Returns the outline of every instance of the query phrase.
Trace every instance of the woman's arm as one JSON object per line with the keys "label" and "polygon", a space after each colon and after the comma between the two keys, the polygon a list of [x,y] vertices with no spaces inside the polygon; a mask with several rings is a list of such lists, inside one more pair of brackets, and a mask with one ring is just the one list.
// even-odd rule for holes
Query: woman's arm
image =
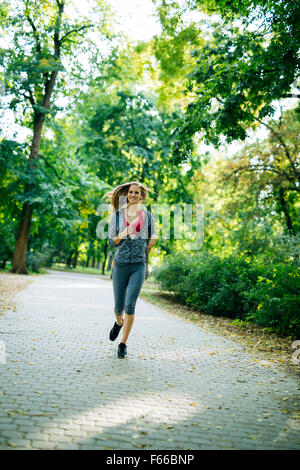
{"label": "woman's arm", "polygon": [[154,235],[150,238],[148,245],[147,246],[146,252],[147,251],[149,253],[151,249],[152,249],[156,242],[157,238],[158,238],[156,234]]}
{"label": "woman's arm", "polygon": [[131,234],[133,230],[131,226],[126,227],[123,231],[118,234],[116,234],[116,212],[114,212],[111,218],[109,225],[108,237],[109,243],[110,246],[113,247],[117,246],[121,241],[127,237],[127,235]]}
{"label": "woman's arm", "polygon": [[116,246],[117,245],[130,234],[132,233],[133,229],[131,226],[127,226],[124,230],[117,235],[113,240]]}
{"label": "woman's arm", "polygon": [[158,236],[155,229],[154,220],[152,213],[151,214],[151,222],[150,220],[151,228],[151,236],[148,243],[146,251],[149,253],[151,249],[152,249],[155,244],[157,239],[158,239]]}

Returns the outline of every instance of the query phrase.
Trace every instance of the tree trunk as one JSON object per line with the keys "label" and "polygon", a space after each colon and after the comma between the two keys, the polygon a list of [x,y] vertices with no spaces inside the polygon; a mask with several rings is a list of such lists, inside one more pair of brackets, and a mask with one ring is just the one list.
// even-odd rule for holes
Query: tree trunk
{"label": "tree trunk", "polygon": [[21,220],[17,239],[14,254],[12,267],[10,272],[20,274],[28,274],[28,271],[26,267],[26,252],[28,241],[28,237],[31,223],[32,213],[32,206],[28,203],[24,203],[23,208],[22,206]]}
{"label": "tree trunk", "polygon": [[73,254],[73,249],[70,253],[66,262],[66,268],[70,268],[71,267],[71,263]]}
{"label": "tree trunk", "polygon": [[[28,274],[26,266],[26,251],[32,216],[32,205],[27,202],[23,204],[20,223],[14,254],[12,268],[9,272],[21,274]],[[38,158],[39,151],[41,142],[42,130],[45,115],[37,111],[34,115],[33,137],[30,150],[29,163],[29,171],[33,170],[35,160]],[[25,187],[25,193],[35,186],[33,181]]]}
{"label": "tree trunk", "polygon": [[111,272],[110,279],[112,279],[113,273],[114,260],[112,260],[111,265]]}
{"label": "tree trunk", "polygon": [[76,268],[78,259],[79,252],[78,249],[75,252],[75,253],[72,259],[72,262],[71,262],[74,269]]}
{"label": "tree trunk", "polygon": [[106,275],[105,274],[106,260],[104,260],[102,264],[101,273],[102,275]]}
{"label": "tree trunk", "polygon": [[[58,69],[54,69],[49,76],[45,75],[44,92],[42,100],[40,103],[35,103],[33,96],[32,96],[30,101],[33,108],[33,137],[30,150],[29,163],[29,169],[33,169],[34,162],[38,157],[41,143],[42,131],[46,113],[50,106],[50,101],[54,88],[58,71]],[[14,253],[13,264],[10,272],[28,274],[26,266],[26,251],[32,216],[32,205],[27,202],[22,206],[21,220]],[[55,24],[54,41],[55,55],[57,59],[60,57],[60,43],[59,36],[61,24],[61,19],[64,8],[64,2],[58,3],[58,13]],[[35,105],[37,104],[41,105],[43,109],[43,112],[34,110]],[[32,187],[34,187],[34,182],[31,182],[25,189],[25,193]]]}
{"label": "tree trunk", "polygon": [[102,275],[104,275],[105,274],[105,270],[107,259],[108,246],[107,239],[105,240],[104,251],[104,260],[102,266]]}
{"label": "tree trunk", "polygon": [[113,254],[114,253],[110,251],[109,254],[109,256],[107,268],[108,272],[110,270],[112,270]]}
{"label": "tree trunk", "polygon": [[149,254],[146,250],[146,270],[145,279],[147,279],[149,275]]}
{"label": "tree trunk", "polygon": [[291,235],[294,236],[296,235],[288,209],[286,201],[284,195],[284,189],[281,187],[279,190],[279,200],[281,209],[285,217],[285,219],[286,225]]}

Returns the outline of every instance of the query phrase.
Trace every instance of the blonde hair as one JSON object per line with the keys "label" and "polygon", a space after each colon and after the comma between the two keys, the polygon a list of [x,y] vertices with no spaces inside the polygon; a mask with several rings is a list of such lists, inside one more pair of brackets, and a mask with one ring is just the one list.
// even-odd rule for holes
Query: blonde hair
{"label": "blonde hair", "polygon": [[[111,212],[117,211],[120,207],[120,202],[119,198],[122,196],[124,197],[128,195],[129,189],[131,185],[136,185],[140,188],[141,192],[141,202],[144,203],[147,197],[149,192],[154,193],[151,189],[147,187],[143,184],[137,181],[131,181],[122,184],[118,186],[104,194],[103,199],[111,204]],[[128,203],[128,198],[127,201]]]}

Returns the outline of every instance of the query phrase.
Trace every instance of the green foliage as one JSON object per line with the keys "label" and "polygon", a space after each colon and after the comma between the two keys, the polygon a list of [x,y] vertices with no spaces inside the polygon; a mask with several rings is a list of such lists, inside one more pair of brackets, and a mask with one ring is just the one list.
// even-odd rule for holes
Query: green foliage
{"label": "green foliage", "polygon": [[182,255],[177,255],[166,264],[157,275],[163,289],[171,290],[175,293],[176,299],[205,313],[220,316],[226,316],[230,318],[243,318],[246,314],[243,304],[243,294],[255,280],[257,273],[257,268],[253,270],[245,260],[239,259],[232,256],[223,259],[206,251],[200,254],[192,257],[186,254]]}
{"label": "green foliage", "polygon": [[300,127],[296,119],[294,110],[283,113],[279,121],[271,121],[268,125],[272,130],[266,139],[244,145],[240,151],[229,157],[223,152],[213,154],[211,160],[193,175],[192,186],[196,187],[195,196],[205,207],[205,245],[207,249],[216,253],[231,253],[248,255],[253,258],[268,259],[272,262],[288,263],[299,254],[299,211],[300,207],[299,192],[299,157],[297,144]]}
{"label": "green foliage", "polygon": [[11,259],[15,242],[14,233],[14,222],[8,219],[5,222],[1,216],[0,231],[0,267],[4,267],[6,262]]}
{"label": "green foliage", "polygon": [[15,233],[17,229],[19,214],[20,216],[19,196],[22,190],[27,177],[26,170],[26,157],[25,146],[11,140],[5,140],[0,141],[0,264],[5,264],[12,256],[15,243]]}
{"label": "green foliage", "polygon": [[[6,2],[0,8],[0,16],[3,20],[0,24],[0,28],[7,34],[8,44],[0,50],[0,65],[5,71],[5,81],[8,106],[12,109],[22,111],[19,119],[29,127],[34,127],[34,117],[54,113],[58,109],[49,99],[54,87],[55,83],[61,94],[68,94],[71,87],[71,82],[67,85],[65,73],[66,69],[62,59],[72,58],[72,66],[68,66],[68,73],[76,75],[76,70],[84,74],[75,51],[81,49],[90,60],[95,50],[94,45],[89,37],[87,39],[87,32],[91,29],[102,37],[109,36],[107,19],[109,15],[107,6],[101,1],[96,0],[93,5],[95,17],[90,17],[73,18],[64,11],[70,2],[51,0],[17,0],[13,4]],[[78,82],[78,72],[76,79]]]}
{"label": "green foliage", "polygon": [[162,35],[153,39],[152,46],[153,52],[160,65],[159,84],[157,85],[158,101],[158,105],[164,109],[183,109],[188,99],[186,89],[188,82],[188,76],[192,71],[196,64],[196,60],[192,53],[193,49],[198,48],[202,45],[203,40],[199,32],[199,27],[193,23],[186,27],[182,24],[182,28],[178,30],[178,21],[173,25],[164,20],[164,31]]}
{"label": "green foliage", "polygon": [[[186,189],[182,190],[181,186],[177,187],[177,181],[182,177],[178,168],[173,168],[170,156],[172,141],[171,129],[174,118],[178,117],[178,113],[166,114],[158,111],[154,99],[142,93],[134,93],[127,91],[120,91],[102,98],[102,102],[92,105],[90,109],[81,105],[80,113],[91,114],[87,124],[81,127],[80,131],[84,137],[84,141],[81,145],[78,152],[82,161],[86,162],[89,168],[108,183],[113,186],[125,180],[136,179],[143,181],[155,191],[154,199],[156,200],[162,186],[173,180],[176,188],[177,200],[179,191],[186,194]],[[98,102],[100,93],[93,93],[93,102]],[[91,96],[86,98],[90,100]]]}
{"label": "green foliage", "polygon": [[191,257],[187,254],[180,252],[168,257],[161,267],[155,271],[155,277],[160,283],[161,289],[164,290],[176,292],[178,296],[180,292],[179,286],[185,276],[188,275],[192,267],[191,262]]}
{"label": "green foliage", "polygon": [[[69,251],[78,246],[81,238],[95,240],[97,222],[96,209],[100,201],[100,194],[108,187],[88,171],[83,163],[79,163],[71,150],[68,142],[60,139],[58,134],[57,141],[43,140],[40,157],[29,170],[28,147],[15,142],[3,139],[0,143],[0,238],[1,242],[0,259],[2,263],[11,258],[15,242],[15,236],[18,228],[21,209],[21,204],[26,201],[30,202],[36,210],[36,214],[33,218],[29,243],[29,247],[38,255],[28,256],[28,262],[33,264],[33,270],[40,265],[40,260],[44,262],[42,256],[48,245],[59,256],[67,258]],[[27,182],[35,182],[29,189],[25,190]]]}
{"label": "green foliage", "polygon": [[[293,90],[299,75],[299,58],[298,53],[300,45],[299,24],[300,7],[298,2],[287,0],[281,2],[240,0],[233,1],[192,0],[178,8],[182,2],[172,2],[161,20],[164,30],[163,34],[168,34],[170,38],[176,38],[186,27],[182,19],[188,11],[200,10],[209,14],[220,13],[222,18],[216,24],[209,20],[198,25],[198,40],[201,45],[192,49],[190,64],[195,60],[195,64],[189,72],[189,85],[186,92],[191,94],[184,118],[177,121],[173,154],[175,163],[188,160],[193,146],[193,138],[196,133],[208,143],[218,146],[225,138],[227,142],[246,138],[248,129],[256,127],[260,121],[275,114],[274,101],[289,96],[299,98],[299,92]],[[161,63],[162,70],[167,70],[167,55]],[[169,62],[175,67],[174,77],[180,69],[170,58]],[[170,28],[172,18],[175,18],[176,28]],[[185,72],[181,70],[182,75],[186,78]],[[162,7],[166,4],[162,0]],[[239,22],[233,22],[238,18]]]}
{"label": "green foliage", "polygon": [[247,258],[239,257],[233,255],[222,258],[204,251],[199,254],[191,256],[187,253],[179,253],[173,256],[169,256],[164,264],[154,272],[154,276],[158,280],[161,290],[173,291],[175,299],[203,313],[247,321],[253,321],[259,325],[264,325],[284,335],[292,335],[296,337],[299,332],[299,294],[299,268],[295,265],[278,264],[271,268],[269,264],[255,261],[251,261]]}
{"label": "green foliage", "polygon": [[180,145],[175,148],[174,154],[178,156],[184,156],[181,147],[183,138],[189,145],[189,138],[199,131],[207,143],[219,145],[223,136],[229,143],[235,140],[244,140],[247,136],[247,128],[256,127],[258,123],[266,117],[274,115],[273,103],[289,93],[297,73],[297,56],[289,58],[289,50],[284,50],[284,46],[271,51],[265,49],[263,35],[259,32],[240,32],[235,28],[226,28],[222,25],[215,28],[212,39],[200,50],[196,52],[197,65],[190,77],[191,81],[190,88],[195,94],[196,98],[188,105],[185,118],[178,130]]}
{"label": "green foliage", "polygon": [[282,335],[292,336],[294,338],[299,338],[300,332],[300,299],[299,295],[300,289],[300,275],[299,268],[292,264],[290,265],[275,264],[271,266],[265,266],[265,270],[263,275],[259,277],[256,284],[246,295],[250,307],[249,312],[248,319],[253,321],[258,325],[267,326]]}
{"label": "green foliage", "polygon": [[51,250],[43,250],[43,252],[31,252],[27,255],[26,260],[26,264],[28,268],[34,272],[39,272],[41,267],[47,267],[51,266],[53,257],[53,251]]}

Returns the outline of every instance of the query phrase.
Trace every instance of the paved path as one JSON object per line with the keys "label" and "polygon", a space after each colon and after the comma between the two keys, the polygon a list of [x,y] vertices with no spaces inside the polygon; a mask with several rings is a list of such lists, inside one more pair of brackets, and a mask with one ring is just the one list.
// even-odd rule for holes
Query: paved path
{"label": "paved path", "polygon": [[241,345],[225,338],[203,330],[191,322],[175,317],[139,298],[137,305],[135,322],[128,344],[128,358],[118,360],[116,353],[118,341],[111,343],[107,337],[113,322],[113,294],[111,281],[96,276],[53,272],[36,278],[34,282],[16,296],[17,310],[8,312],[0,318],[0,340],[6,344],[6,363],[0,366],[0,449],[178,449],[300,449],[299,402],[299,384],[296,377],[285,374],[277,369],[257,364]]}

